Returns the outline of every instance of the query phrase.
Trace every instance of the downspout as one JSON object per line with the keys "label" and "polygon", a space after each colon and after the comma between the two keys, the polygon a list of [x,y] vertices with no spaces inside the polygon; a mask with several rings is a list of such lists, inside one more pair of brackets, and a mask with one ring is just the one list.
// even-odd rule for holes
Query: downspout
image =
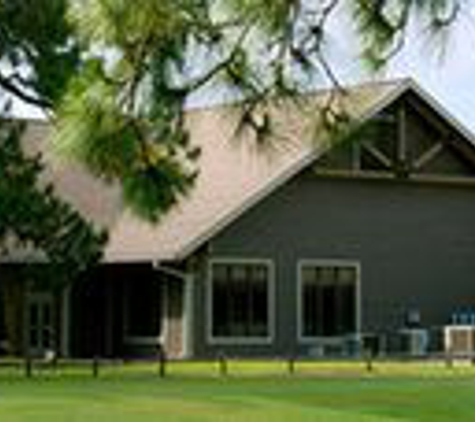
{"label": "downspout", "polygon": [[183,327],[183,345],[182,358],[191,358],[193,355],[193,325],[194,317],[193,319],[194,311],[194,275],[191,273],[179,270],[178,269],[165,266],[157,260],[152,263],[154,270],[161,272],[166,275],[176,278],[182,281],[184,285],[183,312],[184,316]]}

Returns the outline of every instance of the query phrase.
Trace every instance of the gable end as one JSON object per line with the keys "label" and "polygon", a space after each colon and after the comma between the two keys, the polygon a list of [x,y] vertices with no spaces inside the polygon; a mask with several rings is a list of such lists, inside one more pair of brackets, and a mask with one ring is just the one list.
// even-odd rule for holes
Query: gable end
{"label": "gable end", "polygon": [[363,123],[355,134],[349,140],[345,140],[334,146],[316,161],[315,168],[318,174],[357,176],[370,174],[375,177],[402,179],[424,177],[435,177],[441,179],[472,179],[475,175],[475,147],[471,137],[467,138],[466,130],[462,132],[452,118],[448,120],[446,112],[441,113],[438,105],[423,97],[411,86],[397,98],[367,121]]}

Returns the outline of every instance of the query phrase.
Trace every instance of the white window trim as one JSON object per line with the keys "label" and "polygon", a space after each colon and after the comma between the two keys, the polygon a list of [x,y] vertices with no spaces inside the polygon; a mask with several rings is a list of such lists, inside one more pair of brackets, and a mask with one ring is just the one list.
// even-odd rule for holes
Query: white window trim
{"label": "white window trim", "polygon": [[297,313],[297,339],[300,344],[315,344],[313,343],[327,344],[339,343],[344,339],[348,339],[348,335],[342,336],[303,336],[303,320],[302,287],[303,283],[302,276],[302,269],[304,266],[325,267],[353,267],[356,271],[356,295],[355,299],[356,319],[356,331],[351,337],[356,339],[360,338],[362,318],[361,293],[361,265],[360,261],[340,259],[300,259],[297,263],[297,305],[296,309]]}
{"label": "white window trim", "polygon": [[[273,260],[262,258],[225,257],[211,258],[208,263],[206,282],[206,336],[208,345],[269,345],[274,342],[275,332],[275,266]],[[212,269],[214,264],[262,264],[267,266],[269,276],[267,281],[268,285],[268,336],[262,337],[221,337],[213,336],[212,330],[213,326],[213,303],[212,299],[213,295]]]}

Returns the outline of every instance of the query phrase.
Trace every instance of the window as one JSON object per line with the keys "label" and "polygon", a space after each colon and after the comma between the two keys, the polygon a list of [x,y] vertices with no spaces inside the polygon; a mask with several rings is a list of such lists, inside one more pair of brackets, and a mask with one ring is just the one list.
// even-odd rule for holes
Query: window
{"label": "window", "polygon": [[268,340],[271,335],[270,331],[271,289],[270,283],[271,277],[271,267],[267,261],[238,262],[216,261],[211,264],[210,291],[210,332],[212,340],[221,339]]}
{"label": "window", "polygon": [[338,336],[353,334],[358,331],[358,311],[357,307],[358,301],[358,265],[349,263],[313,262],[300,263],[299,275],[300,279],[299,298],[300,303],[299,310],[300,335],[303,339],[308,338]]}
{"label": "window", "polygon": [[53,336],[54,332],[53,325],[53,296],[49,293],[32,293],[29,295],[28,306],[28,315],[27,319],[28,325],[28,341],[30,354],[42,354],[47,350],[56,347]]}

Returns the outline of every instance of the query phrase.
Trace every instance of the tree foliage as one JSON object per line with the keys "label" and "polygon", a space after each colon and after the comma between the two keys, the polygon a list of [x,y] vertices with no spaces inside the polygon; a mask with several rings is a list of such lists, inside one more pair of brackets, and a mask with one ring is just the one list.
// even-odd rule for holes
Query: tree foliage
{"label": "tree foliage", "polygon": [[[38,265],[43,268],[36,272],[35,280],[39,280],[51,287],[60,287],[71,281],[99,260],[106,237],[104,233],[96,230],[66,203],[55,197],[52,185],[41,180],[42,163],[39,156],[30,157],[26,156],[20,144],[23,129],[20,123],[4,122],[0,128],[0,255],[8,259],[10,254],[14,254],[23,249],[31,254],[31,262],[38,270]],[[48,266],[41,266],[46,261]]]}
{"label": "tree foliage", "polygon": [[378,69],[383,66],[403,48],[407,39],[407,32],[411,22],[417,21],[424,31],[432,38],[444,37],[452,25],[464,12],[464,8],[469,7],[469,0],[394,0],[372,1],[359,0],[352,2],[352,11],[362,43],[362,57],[371,68]]}
{"label": "tree foliage", "polygon": [[67,82],[72,73],[76,71],[80,58],[80,49],[71,33],[72,29],[66,18],[67,0],[0,0],[0,87],[14,96],[43,108],[51,109],[63,94]]}
{"label": "tree foliage", "polygon": [[[362,59],[373,69],[379,69],[404,46],[409,26],[415,22],[432,35],[442,34],[463,12],[469,0],[151,0],[0,0],[1,57],[17,69],[26,63],[29,71],[26,81],[13,74],[0,76],[0,85],[13,84],[13,93],[20,86],[22,95],[36,95],[38,103],[50,105],[58,118],[54,146],[66,156],[81,162],[97,176],[121,186],[124,202],[140,215],[150,220],[156,220],[190,190],[197,173],[199,152],[189,142],[184,113],[188,98],[206,87],[224,87],[241,101],[241,126],[252,127],[258,141],[266,141],[273,130],[267,109],[270,99],[291,98],[308,89],[309,83],[336,87],[340,94],[344,92],[329,56],[329,24],[344,9],[352,16],[355,32],[360,38]],[[321,115],[326,118],[332,97]],[[28,26],[33,19],[38,25]]]}

